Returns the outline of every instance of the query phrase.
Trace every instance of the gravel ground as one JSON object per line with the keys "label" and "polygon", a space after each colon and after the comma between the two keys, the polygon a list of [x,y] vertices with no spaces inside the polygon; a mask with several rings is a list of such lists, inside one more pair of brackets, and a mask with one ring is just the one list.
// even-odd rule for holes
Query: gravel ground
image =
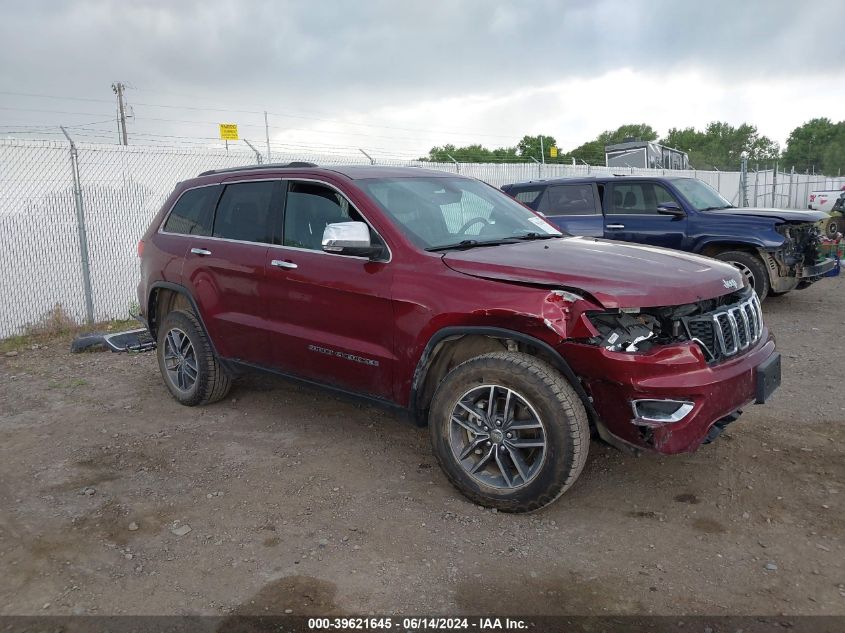
{"label": "gravel ground", "polygon": [[204,408],[183,408],[170,397],[160,380],[154,355],[70,354],[65,338],[0,359],[0,614],[461,614],[845,614],[845,545],[843,541],[845,406],[844,387],[845,277],[770,301],[763,306],[784,358],[784,383],[768,406],[753,406],[719,441],[689,456],[632,458],[594,441],[586,469],[570,492],[549,508],[533,515],[504,515],[471,505],[449,486],[430,453],[426,432],[389,412],[266,376],[241,380],[224,402]]}

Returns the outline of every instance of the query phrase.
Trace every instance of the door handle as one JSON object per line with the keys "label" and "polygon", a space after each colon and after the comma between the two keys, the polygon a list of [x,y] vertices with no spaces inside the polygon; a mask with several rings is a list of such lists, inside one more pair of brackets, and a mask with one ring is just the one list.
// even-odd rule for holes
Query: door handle
{"label": "door handle", "polygon": [[622,224],[608,224],[607,223],[606,228],[610,230],[618,230],[623,229],[626,227]]}
{"label": "door handle", "polygon": [[191,248],[190,252],[197,255],[204,256],[208,256],[212,254],[209,250],[202,248]]}
{"label": "door handle", "polygon": [[297,264],[289,261],[279,260],[272,260],[270,265],[277,267],[287,269],[294,269],[298,268]]}

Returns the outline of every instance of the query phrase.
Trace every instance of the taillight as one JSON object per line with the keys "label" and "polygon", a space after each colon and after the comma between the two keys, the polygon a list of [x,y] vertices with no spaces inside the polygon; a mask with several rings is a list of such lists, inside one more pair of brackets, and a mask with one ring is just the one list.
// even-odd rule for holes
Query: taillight
{"label": "taillight", "polygon": [[137,249],[137,255],[139,258],[143,256],[144,248],[144,242],[145,241],[141,240],[138,242]]}

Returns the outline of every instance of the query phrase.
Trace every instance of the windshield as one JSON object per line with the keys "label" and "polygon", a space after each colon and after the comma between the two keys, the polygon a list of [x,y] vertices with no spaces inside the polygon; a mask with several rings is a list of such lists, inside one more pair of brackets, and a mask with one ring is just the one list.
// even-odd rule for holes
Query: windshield
{"label": "windshield", "polygon": [[552,225],[497,189],[473,179],[446,177],[409,177],[403,178],[365,179],[357,182],[381,207],[409,238],[422,248],[430,250],[498,244],[525,239],[541,239],[559,237],[563,234]]}
{"label": "windshield", "polygon": [[684,195],[691,205],[700,211],[707,210],[729,208],[733,206],[724,198],[714,189],[702,181],[692,178],[681,178],[672,180],[672,184]]}

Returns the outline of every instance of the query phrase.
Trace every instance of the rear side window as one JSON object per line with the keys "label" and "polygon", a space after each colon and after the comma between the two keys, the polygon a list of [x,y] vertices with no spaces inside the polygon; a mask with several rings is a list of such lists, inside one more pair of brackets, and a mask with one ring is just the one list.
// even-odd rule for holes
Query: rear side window
{"label": "rear side window", "polygon": [[166,232],[189,235],[210,236],[211,230],[214,204],[219,192],[219,187],[215,185],[191,189],[183,193],[177,201],[170,213],[163,228]]}
{"label": "rear side window", "polygon": [[579,215],[598,214],[593,187],[589,184],[575,184],[571,185],[559,185],[550,188],[544,202],[542,211],[551,216],[564,215]]}
{"label": "rear side window", "polygon": [[613,214],[641,214],[646,212],[646,207],[644,191],[644,186],[640,184],[634,184],[632,185],[614,185],[612,198],[609,212]]}
{"label": "rear side window", "polygon": [[214,223],[213,236],[241,241],[271,243],[273,234],[273,218],[271,212],[271,203],[276,182],[272,181],[259,181],[231,184],[226,186],[217,208]]}

